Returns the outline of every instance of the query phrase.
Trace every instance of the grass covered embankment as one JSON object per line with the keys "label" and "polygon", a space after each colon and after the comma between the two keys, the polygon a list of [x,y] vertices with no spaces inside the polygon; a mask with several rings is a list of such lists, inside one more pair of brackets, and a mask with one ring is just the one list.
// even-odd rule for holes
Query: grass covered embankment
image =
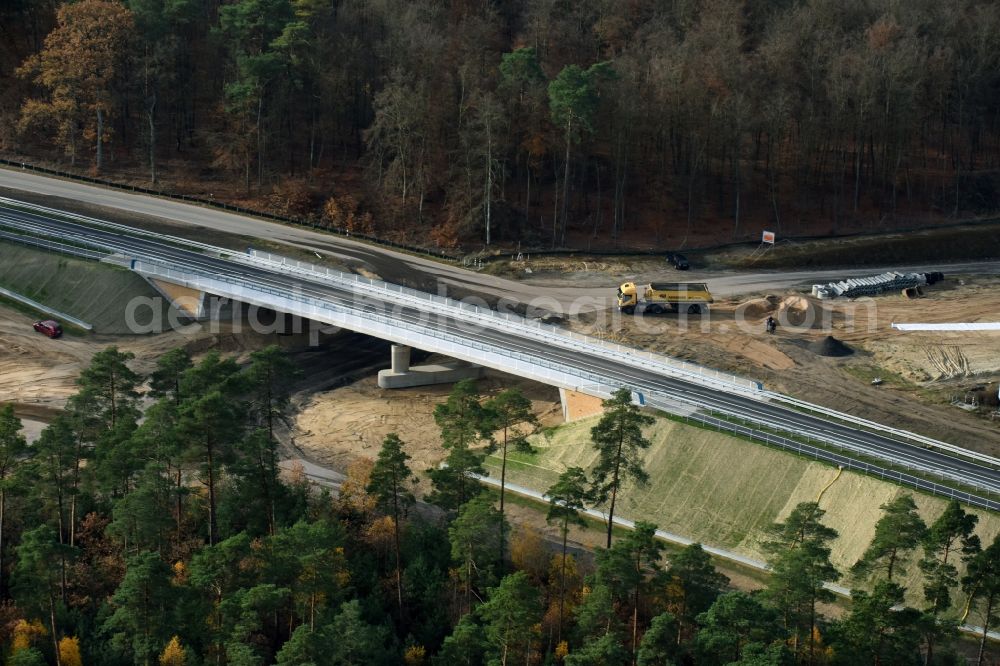
{"label": "grass covered embankment", "polygon": [[[657,416],[656,423],[646,431],[652,445],[643,458],[651,483],[645,488],[627,486],[616,511],[620,517],[652,521],[662,529],[708,544],[761,560],[766,559],[760,547],[767,525],[784,519],[798,503],[819,500],[826,513],[824,522],[840,533],[832,545],[832,561],[845,574],[870,543],[881,505],[901,494],[912,493],[926,523],[936,520],[947,504],[944,499],[918,493],[887,482],[846,471],[839,475],[834,467],[709,430]],[[597,416],[561,426],[532,438],[535,454],[511,454],[506,477],[511,482],[544,492],[568,466],[590,467],[597,459],[588,436]],[[1000,530],[1000,515],[979,511],[978,534],[988,544]],[[912,561],[905,581],[912,604],[922,597],[919,569]],[[486,463],[491,474],[498,478],[499,460],[492,456]],[[848,578],[841,583],[851,586]]]}
{"label": "grass covered embankment", "polygon": [[[66,313],[93,325],[95,333],[108,334],[130,334],[126,319],[126,305],[132,297],[157,298],[157,292],[137,274],[112,265],[81,259],[7,242],[0,242],[0,286],[39,302],[56,310]],[[142,307],[142,317],[149,317],[149,307]]]}

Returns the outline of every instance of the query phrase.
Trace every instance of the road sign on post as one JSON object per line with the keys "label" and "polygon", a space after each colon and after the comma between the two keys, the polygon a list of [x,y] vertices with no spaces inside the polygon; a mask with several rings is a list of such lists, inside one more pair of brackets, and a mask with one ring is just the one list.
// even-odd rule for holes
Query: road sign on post
{"label": "road sign on post", "polygon": [[765,230],[762,234],[762,243],[774,245],[775,241],[775,232]]}

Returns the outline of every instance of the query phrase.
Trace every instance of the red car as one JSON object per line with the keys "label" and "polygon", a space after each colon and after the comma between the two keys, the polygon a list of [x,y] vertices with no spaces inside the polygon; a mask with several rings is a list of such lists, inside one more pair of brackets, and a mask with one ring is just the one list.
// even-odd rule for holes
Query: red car
{"label": "red car", "polygon": [[44,320],[33,323],[33,327],[35,331],[42,333],[49,337],[54,339],[60,337],[63,332],[61,325],[57,322],[53,320]]}

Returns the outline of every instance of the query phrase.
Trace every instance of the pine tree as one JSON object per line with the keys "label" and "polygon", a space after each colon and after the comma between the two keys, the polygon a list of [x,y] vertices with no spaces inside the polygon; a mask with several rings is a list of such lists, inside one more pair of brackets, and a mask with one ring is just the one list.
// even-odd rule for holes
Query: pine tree
{"label": "pine tree", "polygon": [[473,598],[475,590],[483,590],[494,582],[495,575],[492,555],[495,554],[499,539],[498,526],[501,520],[498,510],[494,508],[492,498],[484,492],[465,503],[449,528],[449,537],[452,548],[452,559],[456,563],[458,575],[465,588],[465,612],[471,611]]}
{"label": "pine tree", "polygon": [[44,524],[23,533],[17,552],[16,566],[14,570],[15,598],[19,606],[28,611],[48,618],[50,636],[56,657],[56,666],[62,666],[59,657],[58,645],[60,638],[56,621],[58,610],[65,605],[65,569],[67,560],[74,556],[76,550],[60,543],[57,534],[49,525]]}
{"label": "pine tree", "polygon": [[436,666],[453,666],[457,664],[463,666],[479,666],[484,663],[487,644],[483,629],[474,619],[473,614],[469,613],[461,617],[450,635],[445,638],[441,647],[433,662]]}
{"label": "pine tree", "polygon": [[42,431],[34,447],[36,451],[36,462],[35,469],[36,483],[34,491],[47,509],[54,513],[59,537],[61,543],[72,542],[71,537],[75,503],[79,485],[79,469],[82,461],[79,441],[72,430],[69,421],[64,414],[60,414]]}
{"label": "pine tree", "polygon": [[509,663],[529,663],[531,656],[531,644],[535,637],[534,627],[539,623],[541,612],[541,604],[538,593],[522,570],[502,578],[499,587],[491,589],[488,600],[477,608],[477,612],[485,622],[485,634],[488,640],[499,653],[500,665],[505,666]]}
{"label": "pine tree", "polygon": [[697,648],[701,658],[698,663],[720,664],[740,663],[748,650],[759,651],[785,638],[778,622],[775,612],[762,604],[757,597],[735,590],[719,596],[709,609],[697,618],[702,627],[697,636]]}
{"label": "pine tree", "polygon": [[175,348],[160,356],[156,362],[156,368],[150,376],[150,394],[155,398],[168,398],[176,404],[182,400],[181,381],[183,374],[193,366],[192,360],[189,353],[183,348]]}
{"label": "pine tree", "polygon": [[982,619],[983,626],[976,666],[983,664],[986,643],[990,627],[1000,622],[1000,535],[997,535],[989,546],[974,555],[968,562],[966,574],[962,580],[963,590],[969,595],[970,607],[978,607]]}
{"label": "pine tree", "polygon": [[610,550],[599,551],[597,555],[598,579],[611,589],[616,601],[626,607],[631,607],[631,632],[630,649],[634,662],[638,649],[640,608],[653,587],[662,587],[663,583],[661,562],[664,545],[655,535],[656,525],[642,521],[637,521],[632,531],[618,540]]}
{"label": "pine tree", "polygon": [[584,502],[587,495],[587,480],[583,468],[571,467],[559,475],[558,481],[546,492],[550,503],[546,519],[550,523],[559,523],[562,545],[560,565],[559,603],[557,637],[557,643],[561,641],[565,610],[567,541],[570,524],[583,527],[586,523],[580,514],[585,507]]}
{"label": "pine tree", "polygon": [[[100,488],[113,496],[120,496],[129,491],[133,475],[143,466],[143,462],[132,448],[131,438],[140,417],[138,388],[143,379],[127,365],[135,356],[130,352],[122,352],[112,345],[94,355],[89,366],[83,370],[77,381],[80,391],[70,399],[68,407],[74,431],[82,444],[93,450],[93,462],[87,466],[88,474],[98,482]],[[70,545],[74,543],[76,515],[71,509],[70,524]]]}
{"label": "pine tree", "polygon": [[151,664],[158,656],[175,628],[172,616],[178,591],[172,584],[173,572],[170,566],[163,561],[156,552],[144,552],[129,559],[124,578],[112,598],[113,614],[105,621],[103,629],[113,636],[113,641],[132,653],[136,663]]}
{"label": "pine tree", "polygon": [[942,638],[947,638],[954,630],[953,622],[941,620],[940,615],[947,612],[952,606],[951,590],[959,585],[958,571],[954,563],[960,557],[969,558],[980,550],[979,537],[973,533],[979,517],[965,512],[956,500],[952,500],[943,512],[927,530],[923,544],[925,554],[918,564],[924,576],[924,597],[928,604],[924,611],[927,616],[924,624],[927,628],[925,635],[925,664],[932,664],[934,649]]}
{"label": "pine tree", "polygon": [[481,439],[486,439],[486,433],[489,429],[488,413],[481,404],[474,380],[464,380],[456,383],[446,402],[435,407],[434,418],[441,432],[442,446],[449,452],[443,465],[429,472],[433,489],[427,500],[451,512],[455,512],[481,490],[475,477],[486,474],[483,465],[483,453],[472,449]]}
{"label": "pine tree", "polygon": [[708,610],[722,591],[728,586],[729,580],[726,576],[716,571],[709,555],[699,543],[688,546],[670,560],[670,565],[667,571],[667,582],[666,598],[668,608],[677,619],[678,625],[678,645],[690,635],[697,624],[697,616]]}
{"label": "pine tree", "polygon": [[396,571],[397,605],[401,614],[403,605],[402,594],[402,566],[400,542],[400,524],[407,511],[416,502],[413,494],[407,486],[412,477],[412,473],[406,462],[411,458],[403,449],[403,443],[396,433],[389,433],[385,439],[371,473],[367,489],[368,493],[376,497],[377,506],[392,517]]}
{"label": "pine tree", "polygon": [[669,666],[677,650],[677,637],[678,629],[676,620],[672,614],[666,612],[654,617],[651,621],[650,626],[643,635],[636,658],[637,666]]}
{"label": "pine tree", "polygon": [[817,618],[816,607],[818,602],[831,602],[835,598],[832,592],[824,587],[824,583],[837,581],[841,576],[830,560],[831,551],[828,544],[839,536],[836,531],[822,524],[821,519],[825,513],[816,502],[805,502],[796,506],[783,523],[776,523],[768,529],[768,540],[762,546],[769,555],[769,562],[772,572],[766,596],[783,615],[784,628],[791,632],[796,656],[808,641],[808,659],[811,663],[815,655],[814,638]]}
{"label": "pine tree", "polygon": [[834,651],[844,659],[845,663],[912,664],[918,655],[920,636],[918,628],[921,613],[911,608],[899,608],[904,602],[904,589],[896,583],[886,580],[878,580],[870,592],[856,589],[852,591],[852,610],[838,628],[838,639]]}
{"label": "pine tree", "polygon": [[260,441],[262,445],[250,447],[250,457],[257,470],[260,490],[266,509],[268,533],[273,535],[276,528],[276,496],[278,492],[277,443],[274,429],[280,424],[287,424],[286,414],[290,402],[291,386],[300,373],[298,369],[287,357],[281,348],[276,345],[272,345],[251,354],[251,363],[246,373],[246,382],[249,392],[249,412],[255,427],[266,435],[256,440],[251,438],[248,442]]}
{"label": "pine tree", "polygon": [[650,416],[641,414],[637,406],[632,403],[631,392],[626,388],[621,388],[614,393],[612,397],[602,403],[604,414],[596,425],[591,430],[591,439],[598,453],[598,460],[592,472],[592,494],[597,504],[609,504],[606,548],[611,548],[616,503],[622,484],[629,479],[641,486],[648,482],[648,476],[643,468],[640,453],[651,445],[642,432],[643,427],[651,425],[656,421]]}
{"label": "pine tree", "polygon": [[218,485],[222,469],[233,460],[235,443],[240,439],[245,418],[245,406],[240,398],[244,391],[238,367],[232,359],[222,359],[216,352],[206,354],[199,364],[184,372],[180,384],[183,400],[179,407],[178,433],[188,442],[189,456],[198,462],[201,479],[208,491],[208,544],[213,545],[218,542]]}
{"label": "pine tree", "polygon": [[911,495],[902,495],[880,507],[885,512],[875,525],[875,534],[871,543],[857,563],[853,566],[853,572],[858,575],[868,575],[880,570],[885,571],[887,581],[892,582],[894,575],[905,575],[905,564],[911,551],[920,544],[926,531],[926,525],[917,513],[916,505]]}
{"label": "pine tree", "polygon": [[14,414],[13,405],[8,404],[0,408],[0,601],[8,598],[7,581],[5,577],[6,520],[7,496],[19,489],[19,472],[23,466],[28,452],[27,441],[21,432],[23,423]]}
{"label": "pine tree", "polygon": [[[529,453],[533,450],[527,437],[538,428],[538,421],[532,410],[532,403],[517,388],[505,390],[487,402],[484,408],[490,429],[502,432],[502,440],[498,444],[501,454],[501,467],[499,511],[502,518],[504,517],[507,461],[509,447],[520,453]],[[501,530],[499,561],[502,570],[505,550],[505,535]]]}

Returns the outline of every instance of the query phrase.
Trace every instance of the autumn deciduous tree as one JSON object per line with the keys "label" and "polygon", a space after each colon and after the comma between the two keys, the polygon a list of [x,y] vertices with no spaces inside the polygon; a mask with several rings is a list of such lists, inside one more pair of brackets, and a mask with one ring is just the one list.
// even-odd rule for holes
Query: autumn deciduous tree
{"label": "autumn deciduous tree", "polygon": [[67,636],[61,639],[58,646],[59,654],[59,660],[62,666],[82,666],[82,661],[79,642],[79,638]]}
{"label": "autumn deciduous tree", "polygon": [[186,655],[185,650],[179,639],[175,634],[167,644],[160,655],[158,660],[159,666],[185,666],[186,662]]}
{"label": "autumn deciduous tree", "polygon": [[108,116],[113,112],[120,89],[120,78],[134,28],[131,12],[120,3],[107,0],[82,0],[62,5],[57,14],[57,26],[46,38],[42,51],[28,58],[18,71],[21,76],[32,80],[46,93],[41,99],[30,99],[23,104],[20,126],[23,130],[36,126],[55,127],[58,139],[75,163],[80,137],[92,137],[95,142],[95,169],[99,172],[103,166],[103,146],[109,135]]}

